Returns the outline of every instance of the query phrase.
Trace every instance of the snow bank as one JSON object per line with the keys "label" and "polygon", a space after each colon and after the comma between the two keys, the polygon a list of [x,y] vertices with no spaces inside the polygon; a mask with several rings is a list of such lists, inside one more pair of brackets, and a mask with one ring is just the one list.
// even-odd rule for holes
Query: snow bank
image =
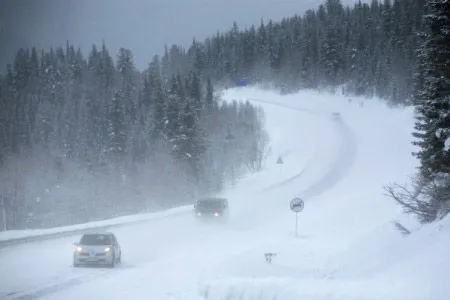
{"label": "snow bank", "polygon": [[73,233],[81,231],[99,229],[108,227],[124,225],[147,221],[166,217],[188,212],[193,209],[191,205],[170,209],[163,212],[142,214],[118,217],[111,219],[80,224],[47,229],[27,230],[12,230],[0,232],[0,242],[3,241],[22,240],[34,237],[52,236],[67,233]]}
{"label": "snow bank", "polygon": [[401,280],[395,281],[376,281],[358,280],[346,281],[324,280],[301,280],[294,278],[279,278],[249,279],[230,279],[205,283],[200,290],[199,296],[206,300],[227,300],[231,299],[248,300],[290,300],[294,299],[309,300],[378,300],[382,299],[386,300],[411,299],[429,299],[425,293],[406,295],[407,287]]}
{"label": "snow bank", "polygon": [[[447,299],[450,292],[450,256],[448,256],[450,227],[450,217],[438,223],[422,226],[411,216],[402,214],[399,206],[384,194],[383,187],[393,181],[403,185],[415,171],[418,161],[409,154],[416,150],[411,143],[411,131],[414,125],[413,108],[390,108],[382,101],[310,91],[304,91],[291,95],[283,95],[250,87],[245,89],[225,91],[227,97],[239,100],[249,100],[253,102],[296,109],[300,112],[307,112],[324,122],[334,112],[339,112],[343,121],[352,129],[358,144],[358,154],[350,173],[345,175],[333,188],[305,201],[305,209],[299,216],[300,238],[293,239],[293,214],[287,211],[258,229],[266,233],[267,244],[257,245],[253,249],[226,259],[208,274],[209,278],[199,286],[199,295],[204,299],[212,300],[227,299],[257,300],[268,299],[386,299]],[[278,253],[271,265],[264,261],[263,252]],[[411,233],[405,237],[395,227],[395,221],[405,226]],[[284,189],[281,194],[289,194]]]}
{"label": "snow bank", "polygon": [[[369,235],[340,254],[333,257],[333,265],[327,268],[323,266],[317,266],[320,270],[316,274],[304,272],[301,268],[284,271],[288,276],[278,275],[281,265],[275,261],[280,260],[295,262],[298,258],[298,253],[304,252],[302,248],[294,249],[292,242],[289,246],[292,250],[277,255],[290,254],[290,257],[277,257],[272,264],[260,265],[260,271],[255,271],[258,275],[242,277],[225,277],[203,282],[199,288],[199,296],[206,300],[222,300],[231,299],[254,300],[308,299],[339,300],[366,299],[364,300],[423,299],[443,300],[447,299],[450,292],[448,281],[450,277],[450,257],[448,256],[450,227],[450,218],[446,218],[441,222],[425,226],[407,237],[403,237],[390,226],[382,226]],[[249,269],[249,265],[242,267]]]}

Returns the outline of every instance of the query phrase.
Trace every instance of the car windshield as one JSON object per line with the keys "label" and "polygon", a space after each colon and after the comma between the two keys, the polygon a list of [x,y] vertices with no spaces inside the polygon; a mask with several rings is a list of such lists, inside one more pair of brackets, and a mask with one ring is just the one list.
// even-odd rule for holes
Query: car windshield
{"label": "car windshield", "polygon": [[222,206],[223,200],[209,199],[207,200],[202,200],[198,202],[197,207],[203,209],[218,209],[222,208]]}
{"label": "car windshield", "polygon": [[111,243],[111,238],[109,235],[103,234],[87,234],[89,235],[84,235],[81,239],[80,244],[85,245],[110,245]]}

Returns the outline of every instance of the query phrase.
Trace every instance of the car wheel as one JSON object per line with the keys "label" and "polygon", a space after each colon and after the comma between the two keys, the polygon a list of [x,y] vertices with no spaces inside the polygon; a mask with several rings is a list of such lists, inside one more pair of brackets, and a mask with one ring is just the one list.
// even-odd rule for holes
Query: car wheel
{"label": "car wheel", "polygon": [[115,253],[113,253],[113,257],[110,264],[108,264],[109,269],[110,268],[114,268],[115,267],[116,259]]}
{"label": "car wheel", "polygon": [[110,268],[114,268],[115,266],[115,260],[113,260],[113,262],[112,260],[110,264],[108,264],[109,269]]}
{"label": "car wheel", "polygon": [[117,261],[117,263],[121,263],[121,253],[120,251]]}
{"label": "car wheel", "polygon": [[80,264],[76,263],[76,258],[74,253],[72,263],[73,267],[79,267],[79,265]]}

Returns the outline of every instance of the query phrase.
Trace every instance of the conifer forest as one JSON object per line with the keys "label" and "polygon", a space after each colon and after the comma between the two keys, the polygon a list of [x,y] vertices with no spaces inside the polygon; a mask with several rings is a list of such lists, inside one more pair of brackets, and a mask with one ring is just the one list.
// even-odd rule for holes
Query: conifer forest
{"label": "conifer forest", "polygon": [[424,150],[417,154],[423,166],[420,171],[422,182],[436,184],[437,176],[442,191],[449,191],[449,150],[443,150],[450,126],[449,106],[450,62],[450,2],[417,0],[388,0],[344,6],[339,0],[326,0],[315,9],[280,21],[262,20],[259,24],[244,29],[234,22],[228,31],[217,33],[203,40],[194,38],[190,46],[166,45],[159,54],[149,54],[148,67],[140,71],[134,64],[132,50],[124,46],[113,54],[105,43],[96,44],[86,53],[69,41],[64,45],[50,49],[19,48],[14,60],[0,71],[0,195],[8,229],[39,228],[67,225],[141,212],[160,210],[191,203],[196,196],[218,193],[247,173],[260,171],[270,150],[263,109],[248,102],[223,102],[219,96],[223,88],[235,87],[238,80],[272,87],[288,94],[304,88],[342,92],[350,97],[354,95],[382,98],[391,106],[415,105],[418,111],[418,123],[414,137]]}

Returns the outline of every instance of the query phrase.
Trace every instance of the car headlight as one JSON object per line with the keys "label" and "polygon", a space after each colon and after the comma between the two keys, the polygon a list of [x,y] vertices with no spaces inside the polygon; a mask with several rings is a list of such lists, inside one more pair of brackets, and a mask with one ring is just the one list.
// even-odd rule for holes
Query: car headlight
{"label": "car headlight", "polygon": [[200,216],[203,215],[199,212],[197,212],[197,216]]}
{"label": "car headlight", "polygon": [[216,212],[215,211],[214,216],[218,217],[220,215],[218,214],[220,213]]}
{"label": "car headlight", "polygon": [[106,247],[104,250],[106,252],[108,252],[112,249],[110,247]]}
{"label": "car headlight", "polygon": [[78,246],[75,248],[76,253],[77,252],[81,252],[83,250],[82,247]]}

